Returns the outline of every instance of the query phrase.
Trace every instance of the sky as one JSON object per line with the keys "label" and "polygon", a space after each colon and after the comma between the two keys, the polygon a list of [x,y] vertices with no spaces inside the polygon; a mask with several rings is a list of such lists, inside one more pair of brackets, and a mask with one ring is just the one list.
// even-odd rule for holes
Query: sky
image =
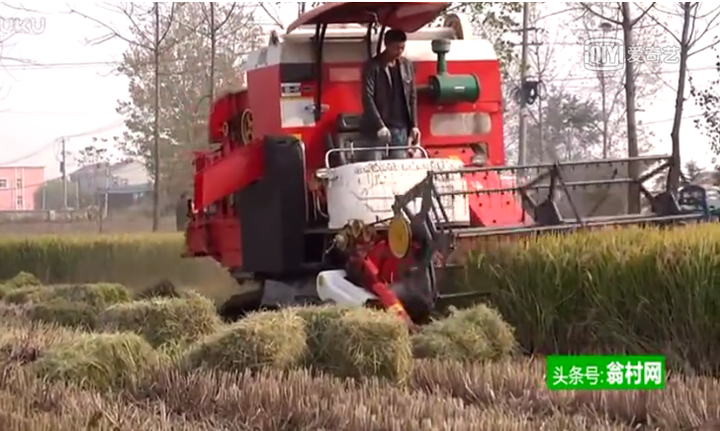
{"label": "sky", "polygon": [[[122,118],[115,111],[117,101],[126,98],[127,80],[111,74],[126,45],[118,39],[95,46],[88,41],[104,34],[96,24],[69,12],[74,9],[107,22],[116,22],[121,29],[123,20],[94,2],[56,3],[27,1],[7,4],[26,6],[32,13],[0,5],[0,41],[12,26],[22,29],[4,45],[0,71],[0,166],[46,165],[46,178],[59,177],[60,139],[65,136],[69,172],[78,167],[72,156],[86,146],[94,144],[96,140],[111,139],[123,132]],[[650,128],[658,138],[654,153],[670,153],[669,135],[674,106],[674,84],[677,80],[676,65],[664,65],[662,76],[668,84],[638,115],[643,127]],[[706,139],[693,127],[692,118],[701,113],[692,101],[687,101],[682,141],[695,143],[683,147],[682,156],[684,160],[692,159],[709,168],[711,156]],[[582,67],[582,47],[570,46],[562,49],[560,63],[569,65],[564,78],[568,87],[583,91],[591,91],[592,82],[582,79],[593,75]],[[691,59],[690,66],[695,80],[701,88],[718,75],[712,68],[717,60],[714,51],[710,50]],[[297,4],[293,2],[279,6],[278,17],[287,24],[296,16]],[[258,17],[270,27],[272,19],[259,9]],[[548,20],[544,26],[558,28],[562,27]]]}

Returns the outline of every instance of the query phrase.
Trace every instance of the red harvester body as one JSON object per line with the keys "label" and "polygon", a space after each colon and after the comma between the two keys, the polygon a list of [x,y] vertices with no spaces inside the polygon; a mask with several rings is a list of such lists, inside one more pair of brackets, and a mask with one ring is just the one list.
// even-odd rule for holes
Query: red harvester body
{"label": "red harvester body", "polygon": [[[419,2],[391,3],[346,3],[329,3],[310,11],[289,26],[285,35],[271,37],[268,46],[250,54],[246,67],[246,87],[215,100],[209,123],[209,136],[216,148],[195,154],[194,191],[186,234],[186,257],[213,257],[239,280],[251,279],[260,284],[257,290],[243,295],[233,312],[239,314],[267,305],[295,304],[302,299],[391,308],[419,323],[426,319],[438,298],[433,257],[447,256],[457,238],[548,229],[569,229],[606,221],[556,219],[557,209],[551,199],[537,205],[526,192],[531,187],[544,187],[537,181],[518,187],[502,180],[505,161],[500,63],[489,41],[474,39],[467,20],[455,15],[446,16],[444,27],[427,28],[451,3]],[[359,140],[358,119],[361,112],[361,67],[376,52],[385,28],[401,29],[409,34],[405,56],[414,62],[418,92],[418,119],[424,158],[355,163]],[[533,167],[547,170],[539,177],[563,183],[557,163]],[[643,221],[632,217],[617,222]]]}

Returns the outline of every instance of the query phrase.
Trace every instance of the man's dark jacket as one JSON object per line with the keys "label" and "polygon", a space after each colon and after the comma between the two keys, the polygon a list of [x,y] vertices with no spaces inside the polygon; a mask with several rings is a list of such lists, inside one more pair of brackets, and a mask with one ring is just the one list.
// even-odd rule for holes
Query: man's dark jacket
{"label": "man's dark jacket", "polygon": [[[362,73],[362,95],[363,113],[360,124],[360,129],[363,135],[373,138],[377,137],[377,132],[385,125],[382,118],[388,118],[390,107],[386,102],[388,96],[392,94],[391,75],[387,73],[385,65],[378,55],[368,61],[364,66]],[[404,93],[410,121],[409,129],[417,127],[417,90],[415,84],[415,73],[413,63],[402,56],[399,61]]]}

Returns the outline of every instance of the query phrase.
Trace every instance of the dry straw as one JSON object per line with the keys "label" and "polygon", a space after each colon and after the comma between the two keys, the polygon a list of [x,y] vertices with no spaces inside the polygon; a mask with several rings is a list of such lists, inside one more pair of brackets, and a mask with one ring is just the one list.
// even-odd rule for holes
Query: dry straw
{"label": "dry straw", "polygon": [[16,275],[10,279],[3,281],[0,285],[0,299],[4,298],[5,295],[11,291],[19,288],[37,286],[42,286],[41,282],[32,274],[25,272],[21,272]]}
{"label": "dry straw", "polygon": [[151,345],[158,347],[170,343],[181,345],[194,342],[218,330],[220,326],[220,321],[215,311],[214,303],[207,299],[196,295],[188,299],[176,298],[161,298],[118,304],[110,307],[102,312],[99,319],[103,330],[108,331],[131,331],[143,336]]}
{"label": "dry straw", "polygon": [[378,377],[398,382],[404,381],[412,372],[413,364],[412,350],[408,328],[405,322],[393,313],[368,309],[353,309],[336,319],[329,320],[325,334],[321,337],[325,352],[333,360],[327,367],[335,376],[350,378]]}
{"label": "dry straw", "polygon": [[512,354],[516,347],[516,343],[513,333],[513,328],[506,323],[497,311],[482,304],[467,309],[453,312],[451,316],[434,322],[423,328],[420,333],[413,335],[413,354],[418,358],[450,359],[465,362],[474,362],[499,359]]}
{"label": "dry straw", "polygon": [[83,302],[72,302],[63,298],[55,298],[50,300],[32,304],[27,307],[26,314],[28,318],[32,321],[58,325],[66,327],[88,330],[95,330],[98,326],[98,316],[99,312],[98,308]]}
{"label": "dry straw", "polygon": [[107,391],[120,388],[137,377],[138,374],[162,363],[163,357],[142,338],[135,334],[125,333],[123,334],[83,334],[66,343],[53,347],[33,365],[33,370],[41,377],[49,381],[59,381],[79,386],[83,388]]}
{"label": "dry straw", "polygon": [[32,274],[27,272],[22,271],[10,279],[3,282],[2,284],[8,285],[16,288],[30,286],[39,286],[43,284],[40,281],[36,276]]}
{"label": "dry straw", "polygon": [[325,339],[327,331],[330,325],[348,312],[350,308],[331,306],[322,306],[318,307],[306,307],[293,309],[305,321],[306,325],[308,353],[307,364],[309,367],[321,370],[325,369],[331,366],[334,359],[332,349],[328,349],[327,342]]}
{"label": "dry straw", "polygon": [[264,312],[252,314],[240,321],[208,337],[189,350],[183,359],[185,368],[209,368],[230,371],[258,371],[266,368],[280,370],[292,369],[304,365],[307,355],[307,337],[304,320],[291,310],[284,310],[277,312]]}
{"label": "dry straw", "polygon": [[64,299],[71,302],[81,302],[100,309],[117,303],[130,301],[130,292],[123,286],[118,284],[102,283],[98,284],[67,285],[49,286],[32,286],[19,288],[7,293],[4,298],[6,302],[14,304],[21,304],[29,302],[37,303],[51,301],[55,299]]}

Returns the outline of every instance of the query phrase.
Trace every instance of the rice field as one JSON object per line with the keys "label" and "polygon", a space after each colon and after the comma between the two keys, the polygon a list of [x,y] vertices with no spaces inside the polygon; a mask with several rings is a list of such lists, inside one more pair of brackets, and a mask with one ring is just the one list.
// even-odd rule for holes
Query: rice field
{"label": "rice field", "polygon": [[[625,430],[720,430],[719,329],[715,322],[720,305],[720,228],[712,224],[668,231],[630,229],[527,240],[489,247],[470,259],[458,287],[485,292],[480,304],[458,303],[460,310],[412,335],[396,318],[368,310],[308,309],[258,314],[235,324],[222,323],[214,312],[221,290],[214,287],[218,268],[177,258],[182,243],[175,235],[133,236],[7,238],[0,241],[0,280],[25,269],[38,277],[25,273],[0,285],[0,430],[313,430]],[[545,388],[543,355],[555,353],[664,353],[672,370],[667,389],[660,391],[553,392]],[[169,269],[175,270],[175,282],[194,286],[197,291],[175,291],[171,283],[146,292],[144,282],[165,278]]]}

